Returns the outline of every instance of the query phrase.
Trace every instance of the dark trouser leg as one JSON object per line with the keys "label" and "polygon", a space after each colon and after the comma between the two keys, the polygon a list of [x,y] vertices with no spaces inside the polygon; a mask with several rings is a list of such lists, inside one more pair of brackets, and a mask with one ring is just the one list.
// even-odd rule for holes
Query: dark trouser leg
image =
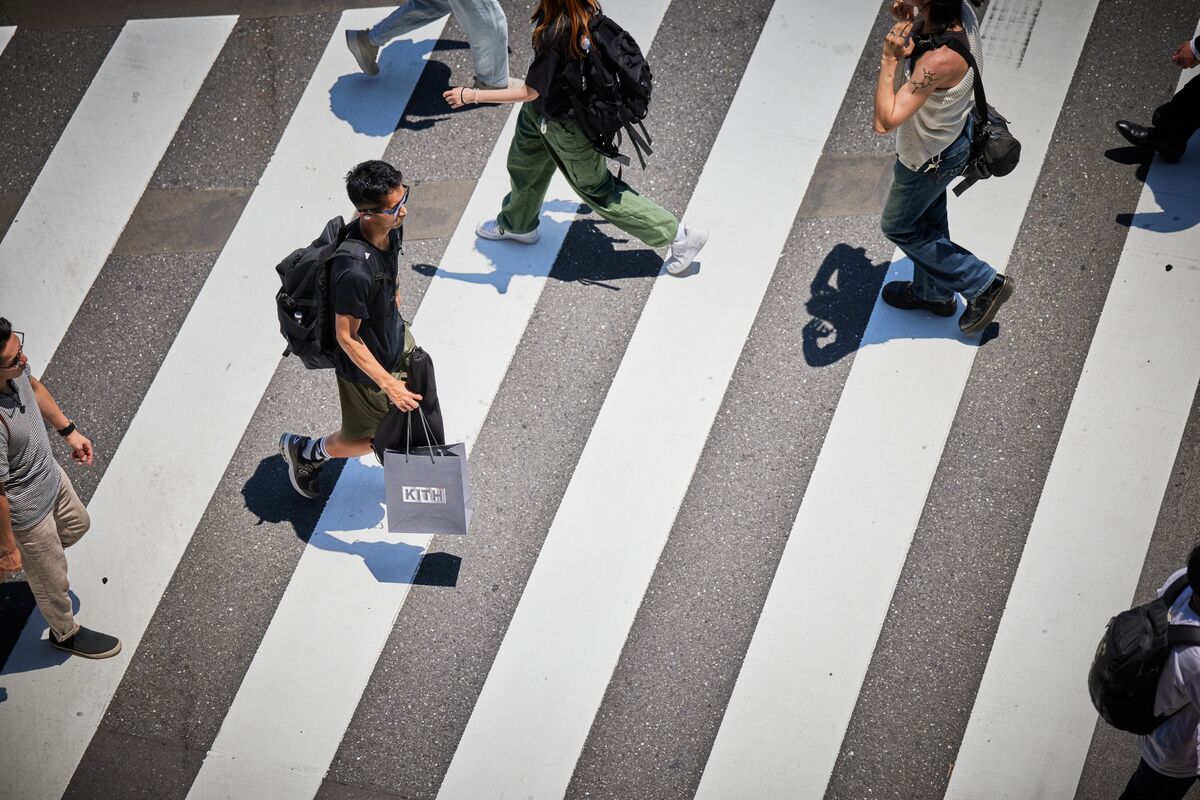
{"label": "dark trouser leg", "polygon": [[1167,103],[1157,108],[1153,116],[1153,124],[1157,132],[1168,142],[1180,146],[1185,145],[1195,131],[1200,128],[1200,75],[1193,78]]}
{"label": "dark trouser leg", "polygon": [[1183,800],[1196,778],[1173,778],[1154,771],[1143,759],[1118,800]]}

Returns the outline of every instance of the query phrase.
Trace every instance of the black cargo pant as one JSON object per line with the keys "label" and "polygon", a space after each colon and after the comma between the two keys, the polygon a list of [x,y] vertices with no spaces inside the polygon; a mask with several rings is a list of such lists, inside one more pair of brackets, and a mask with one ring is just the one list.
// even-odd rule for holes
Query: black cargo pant
{"label": "black cargo pant", "polygon": [[1157,772],[1143,759],[1118,800],[1182,800],[1196,780],[1195,778],[1173,778]]}
{"label": "black cargo pant", "polygon": [[1191,79],[1169,102],[1158,107],[1153,116],[1153,126],[1171,144],[1185,145],[1195,131],[1200,128],[1200,75]]}

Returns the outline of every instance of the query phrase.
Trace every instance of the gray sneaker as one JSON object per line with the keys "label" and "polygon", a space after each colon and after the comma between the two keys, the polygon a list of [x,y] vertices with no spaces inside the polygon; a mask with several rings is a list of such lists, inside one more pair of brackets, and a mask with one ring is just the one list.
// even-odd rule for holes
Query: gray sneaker
{"label": "gray sneaker", "polygon": [[346,30],[346,36],[347,46],[362,71],[369,75],[377,75],[379,71],[377,60],[379,48],[370,43],[367,30]]}

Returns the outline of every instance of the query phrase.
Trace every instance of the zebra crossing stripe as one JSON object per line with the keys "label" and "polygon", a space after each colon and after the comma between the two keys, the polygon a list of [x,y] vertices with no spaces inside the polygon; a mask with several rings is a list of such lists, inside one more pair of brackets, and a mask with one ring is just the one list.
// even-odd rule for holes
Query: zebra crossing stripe
{"label": "zebra crossing stripe", "polygon": [[0,53],[2,53],[12,38],[16,31],[16,26],[4,26],[0,28]]}
{"label": "zebra crossing stripe", "polygon": [[373,80],[359,74],[345,46],[341,27],[363,27],[387,13],[388,9],[347,11],[317,67],[257,187],[173,343],[89,506],[94,530],[71,550],[71,581],[83,604],[85,619],[123,638],[122,654],[99,664],[71,658],[52,670],[42,669],[49,657],[40,614],[33,614],[4,669],[5,723],[24,733],[0,749],[0,769],[8,785],[28,786],[30,800],[61,797],[108,704],[193,533],[202,516],[277,365],[282,347],[272,299],[279,283],[272,266],[298,245],[309,242],[328,219],[347,208],[342,179],[349,164],[383,155],[389,136],[358,131],[393,131],[441,29],[440,23],[412,32],[395,68]]}
{"label": "zebra crossing stripe", "polygon": [[1088,666],[1108,618],[1131,603],[1200,377],[1200,228],[1170,224],[1180,208],[1195,208],[1200,199],[1193,166],[1200,157],[1200,140],[1194,139],[1180,166],[1156,160],[1151,167],[1052,462],[958,755],[946,797],[951,800],[979,797],[979,786],[988,786],[991,798],[1073,797],[1082,771],[1097,718],[1085,690]]}
{"label": "zebra crossing stripe", "polygon": [[[956,322],[892,309],[877,299],[861,348],[857,353],[763,609],[697,792],[699,800],[737,796],[821,798],[824,794],[951,425],[975,355],[975,344],[959,337]],[[1024,145],[1021,169],[1003,180],[983,185],[953,202],[954,227],[964,244],[1002,270],[1011,252],[1098,0],[1072,0],[1042,8],[1021,63],[990,64],[986,59],[987,18],[983,23],[988,97],[1014,120],[1013,129]],[[910,278],[911,263],[896,261],[887,279]]]}
{"label": "zebra crossing stripe", "polygon": [[[860,49],[880,6],[872,0],[829,5],[809,0],[802,3],[775,2],[697,185],[686,216],[711,231],[699,276],[682,279],[660,277],[643,311],[438,795],[445,800],[495,795],[500,787],[515,796],[562,797],[668,534],[728,382],[859,59]],[[820,47],[823,57],[808,64],[806,81],[778,81],[805,47]]]}
{"label": "zebra crossing stripe", "polygon": [[[25,350],[35,370],[44,370],[110,253],[238,18],[222,16],[129,21],[123,28],[60,137],[0,245],[0,295],[11,309],[25,309],[18,325],[27,333]],[[70,213],[71,225],[61,225],[64,213]],[[47,244],[52,242],[53,258],[47,259]]]}
{"label": "zebra crossing stripe", "polygon": [[[344,734],[402,606],[430,536],[390,534],[378,522],[383,495],[383,475],[373,456],[349,460],[333,491],[188,797],[192,800],[226,797],[232,789],[245,793],[250,787],[295,799],[314,796]],[[454,277],[443,269],[429,286],[412,326],[419,343],[438,358],[439,395],[454,438],[475,439],[579,204],[564,179],[557,174],[548,196],[551,219],[542,218],[540,243],[530,247],[507,242],[479,242],[474,233],[476,218],[493,214],[508,189],[507,153],[519,107],[513,109],[442,261],[455,270]],[[641,41],[652,40],[669,0],[610,0],[605,7]],[[311,675],[337,675],[313,698]],[[451,343],[455,352],[471,354],[469,365],[445,354]],[[460,279],[467,274],[482,276],[480,282]]]}

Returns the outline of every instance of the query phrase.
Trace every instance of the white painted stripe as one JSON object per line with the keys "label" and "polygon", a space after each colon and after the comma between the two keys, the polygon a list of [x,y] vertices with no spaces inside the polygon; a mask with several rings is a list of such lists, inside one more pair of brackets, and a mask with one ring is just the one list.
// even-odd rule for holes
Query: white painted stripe
{"label": "white painted stripe", "polygon": [[[81,622],[121,636],[126,647],[118,657],[102,662],[69,661],[54,669],[44,668],[57,661],[41,639],[41,616],[33,615],[5,668],[3,725],[21,735],[6,737],[0,752],[0,771],[7,785],[28,786],[28,799],[60,798],[121,679],[172,574],[202,516],[277,365],[282,350],[273,299],[279,283],[272,266],[298,245],[310,242],[329,218],[348,209],[342,176],[353,163],[382,155],[442,26],[436,24],[409,34],[415,45],[398,49],[403,58],[375,80],[359,75],[344,43],[342,28],[366,26],[390,10],[379,8],[345,13],[251,199],[180,330],[91,503],[93,531],[70,551],[71,581],[81,600]],[[355,132],[359,129],[386,132],[376,135]]]}
{"label": "white painted stripe", "polygon": [[[444,800],[490,796],[561,797],[568,783],[721,401],[853,73],[879,7],[875,0],[856,0],[836,5],[807,0],[774,5],[696,188],[687,216],[711,230],[698,275],[684,279],[660,278],[643,311],[439,793]],[[778,81],[795,64],[795,53],[819,47],[823,57],[809,62],[805,81]]]}
{"label": "white painted stripe", "polygon": [[1194,141],[1181,164],[1153,162],[1141,199],[1118,266],[1049,472],[956,762],[946,797],[955,800],[980,797],[980,787],[988,787],[988,798],[1073,797],[1078,784],[1097,719],[1086,689],[1086,674],[1107,619],[1131,603],[1200,377],[1200,226],[1169,233],[1146,217],[1165,212],[1166,219],[1200,207],[1200,190],[1195,183],[1195,166],[1200,160],[1200,141]]}
{"label": "white painted stripe", "polygon": [[[0,245],[0,295],[12,311],[14,323],[26,332],[26,352],[36,371],[46,367],[122,231],[236,21],[233,16],[130,21],[125,25],[71,118]],[[63,225],[64,203],[69,198],[71,224]]]}
{"label": "white painted stripe", "polygon": [[[430,536],[389,534],[378,521],[383,497],[382,471],[371,456],[347,463],[296,569],[188,798],[222,798],[254,786],[296,799],[315,795],[386,643]],[[445,266],[430,285],[412,325],[418,342],[436,357],[440,398],[451,435],[470,443],[476,438],[580,203],[560,174],[552,181],[538,245],[478,241],[473,230],[478,219],[494,215],[509,187],[506,160],[519,109],[513,108],[442,260]],[[624,0],[605,4],[642,41],[650,42],[667,6],[667,0]],[[337,675],[314,697],[311,675]]]}
{"label": "white painted stripe", "polygon": [[[895,310],[878,300],[825,439],[699,787],[697,798],[762,797],[821,798],[824,794],[975,355],[975,345],[958,337],[957,322]],[[1024,147],[1022,165],[1013,175],[977,186],[959,200],[951,197],[953,228],[963,244],[1004,271],[1098,0],[1071,0],[1044,6],[1020,68],[1004,62],[985,68],[988,97],[1011,118]],[[910,277],[911,263],[895,263],[887,279]]]}
{"label": "white painted stripe", "polygon": [[2,53],[12,38],[16,31],[16,26],[5,26],[0,28],[0,53]]}

